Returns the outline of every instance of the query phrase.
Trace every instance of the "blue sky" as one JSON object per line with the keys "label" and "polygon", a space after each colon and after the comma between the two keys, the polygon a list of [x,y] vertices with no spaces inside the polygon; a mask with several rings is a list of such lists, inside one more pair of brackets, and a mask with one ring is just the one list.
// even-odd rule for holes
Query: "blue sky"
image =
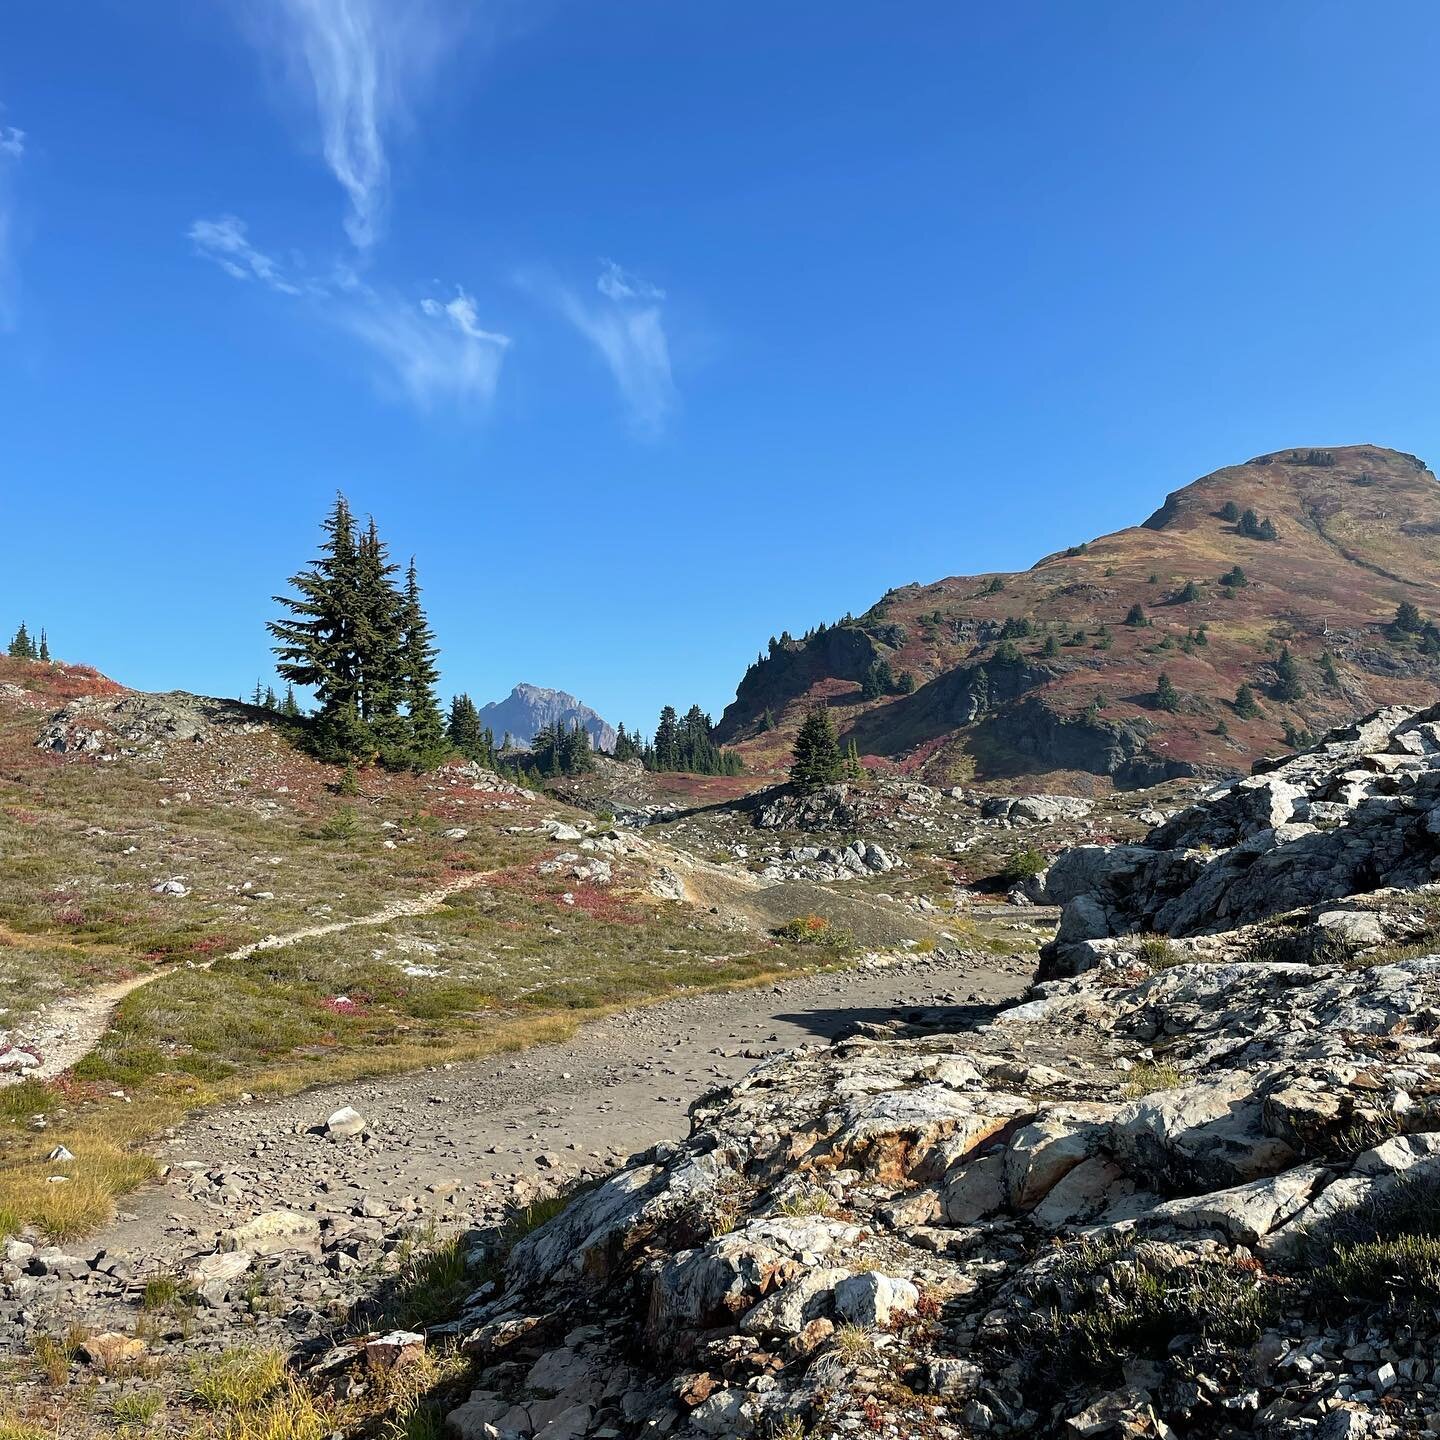
{"label": "blue sky", "polygon": [[662,702],[721,709],[767,636],[863,609],[891,584],[1028,564],[1046,552],[1143,518],[1171,489],[1208,470],[1280,446],[1373,441],[1437,457],[1438,9],[1425,3],[925,3],[393,0],[17,0],[0,20],[0,624],[46,624],[60,652],[139,686],[235,693],[265,669],[269,597],[312,552],[318,519],[338,486],[421,571],[451,690],[494,699],[520,679],[572,689],[611,718],[650,727]]}

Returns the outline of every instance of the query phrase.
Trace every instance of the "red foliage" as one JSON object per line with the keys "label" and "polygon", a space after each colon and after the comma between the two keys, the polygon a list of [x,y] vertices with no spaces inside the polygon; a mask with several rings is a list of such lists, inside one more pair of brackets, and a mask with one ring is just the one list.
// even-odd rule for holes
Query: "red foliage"
{"label": "red foliage", "polygon": [[90,695],[110,695],[124,693],[126,688],[87,665],[70,665],[23,661],[0,655],[0,680],[19,685],[35,693],[54,700],[64,701]]}
{"label": "red foliage", "polygon": [[[608,923],[636,925],[644,923],[647,917],[643,910],[629,904],[611,891],[586,884],[578,884],[566,893],[572,894],[574,905],[565,907],[581,910],[592,918]],[[559,904],[564,904],[561,893],[551,897]]]}

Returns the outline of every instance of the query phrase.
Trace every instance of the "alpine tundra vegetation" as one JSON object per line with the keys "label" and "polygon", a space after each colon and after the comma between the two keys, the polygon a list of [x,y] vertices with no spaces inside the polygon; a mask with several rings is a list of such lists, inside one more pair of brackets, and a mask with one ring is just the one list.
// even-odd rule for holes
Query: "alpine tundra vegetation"
{"label": "alpine tundra vegetation", "polygon": [[1440,486],[1435,473],[1440,8],[1236,0],[887,6],[376,0],[0,7],[0,1385],[0,1440],[1398,1440],[1440,1435]]}

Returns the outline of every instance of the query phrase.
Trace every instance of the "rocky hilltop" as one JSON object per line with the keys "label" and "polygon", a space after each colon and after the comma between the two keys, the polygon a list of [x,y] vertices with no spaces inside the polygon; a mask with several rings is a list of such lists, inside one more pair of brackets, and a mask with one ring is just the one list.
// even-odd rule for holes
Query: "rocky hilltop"
{"label": "rocky hilltop", "polygon": [[[896,765],[940,785],[1034,777],[1050,788],[1141,787],[1174,777],[1243,775],[1255,759],[1385,703],[1424,704],[1440,679],[1440,634],[1423,623],[1440,614],[1440,486],[1421,460],[1390,450],[1364,446],[1280,451],[1217,471],[1175,492],[1143,523],[1045,557],[1028,571],[952,578],[893,589],[865,613],[799,638],[781,635],[745,675],[716,732],[721,743],[739,746],[753,770],[781,762],[805,708],[823,702],[872,764]],[[1402,603],[1421,613],[1409,629],[1392,624]],[[1240,685],[1251,686],[1256,706],[1235,704]]]}
{"label": "rocky hilltop", "polygon": [[[1044,884],[1072,888],[1059,954],[1089,967],[1036,984],[1020,1004],[986,1012],[936,1009],[857,1023],[834,1043],[779,1056],[694,1106],[689,1139],[641,1154],[513,1248],[500,1273],[446,1330],[479,1365],[476,1388],[446,1421],[458,1440],[482,1436],[1033,1436],[1399,1436],[1434,1432],[1440,1395],[1440,889],[1430,880],[1440,859],[1440,712],[1379,714],[1255,779],[1204,798],[1133,846],[1074,850],[1053,864]],[[1202,910],[1185,898],[1207,884]]]}
{"label": "rocky hilltop", "polygon": [[593,748],[606,752],[613,751],[616,739],[616,730],[596,712],[576,697],[564,691],[522,683],[515,686],[505,700],[487,703],[479,711],[481,725],[491,728],[498,742],[507,731],[518,743],[528,744],[542,727],[557,724],[573,729],[578,723],[590,735]]}

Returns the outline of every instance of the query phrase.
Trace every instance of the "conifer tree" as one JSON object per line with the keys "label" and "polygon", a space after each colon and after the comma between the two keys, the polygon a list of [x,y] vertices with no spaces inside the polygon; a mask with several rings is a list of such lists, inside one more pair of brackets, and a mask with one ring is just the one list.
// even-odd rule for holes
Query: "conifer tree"
{"label": "conifer tree", "polygon": [[51,662],[51,656],[48,643],[48,635],[43,627],[40,633],[40,640],[38,650],[36,657],[42,662],[47,663]]}
{"label": "conifer tree", "polygon": [[1340,678],[1332,654],[1327,650],[1322,656],[1321,667],[1322,676],[1327,686],[1337,690],[1340,686]]}
{"label": "conifer tree", "polygon": [[612,756],[618,761],[627,762],[642,756],[643,750],[638,733],[633,734],[627,731],[622,721],[617,729],[617,735]]}
{"label": "conifer tree", "polygon": [[980,666],[973,671],[969,679],[968,690],[977,716],[989,708],[990,696],[990,680],[986,667]]}
{"label": "conifer tree", "polygon": [[9,657],[22,660],[30,660],[36,658],[34,649],[25,623],[21,622],[20,626],[11,641],[8,649]]}
{"label": "conifer tree", "polygon": [[292,719],[301,717],[301,710],[296,698],[293,685],[287,684],[285,699],[281,702],[280,713],[287,718]]}
{"label": "conifer tree", "polygon": [[405,649],[406,600],[396,591],[393,579],[399,568],[389,560],[388,551],[371,517],[357,547],[357,605],[356,646],[359,669],[358,709],[362,719],[371,724],[392,752],[406,749],[407,727],[396,722],[406,698],[405,671],[410,658]]}
{"label": "conifer tree", "polygon": [[1234,701],[1234,709],[1239,717],[1247,719],[1255,718],[1261,713],[1252,687],[1247,683],[1242,683],[1237,689]]}
{"label": "conifer tree", "polygon": [[322,758],[343,762],[383,759],[387,764],[423,768],[444,757],[444,725],[435,696],[435,644],[420,601],[413,561],[403,591],[395,587],[396,568],[372,518],[361,533],[344,495],[338,495],[325,522],[320,556],[290,581],[294,594],[274,597],[287,613],[269,624],[280,677],[289,684],[312,688],[320,709],[307,733],[310,745]]}
{"label": "conifer tree", "polygon": [[1179,695],[1168,675],[1162,671],[1158,678],[1156,692],[1156,702],[1159,708],[1168,712],[1173,712],[1179,709]]}
{"label": "conifer tree", "polygon": [[1424,622],[1418,607],[1407,600],[1398,606],[1390,629],[1399,634],[1420,634],[1424,627]]}
{"label": "conifer tree", "polygon": [[1291,702],[1304,697],[1305,690],[1300,678],[1299,669],[1288,648],[1284,647],[1275,666],[1276,682],[1274,690],[1275,697],[1282,701]]}
{"label": "conifer tree", "polygon": [[1136,602],[1130,608],[1125,618],[1125,625],[1139,627],[1149,624],[1143,606]]}
{"label": "conifer tree", "polygon": [[840,780],[843,770],[843,762],[836,734],[828,712],[820,707],[808,712],[797,736],[793,751],[790,781],[800,793],[807,794]]}
{"label": "conifer tree", "polygon": [[323,526],[325,536],[319,558],[289,580],[297,595],[273,597],[289,614],[269,623],[279,675],[289,683],[312,688],[321,710],[312,742],[322,758],[343,760],[365,755],[371,748],[360,714],[361,692],[360,656],[357,642],[360,619],[358,548],[353,515],[344,496],[339,494]]}
{"label": "conifer tree", "polygon": [[484,749],[483,736],[478,709],[469,695],[463,692],[452,698],[446,733],[450,745],[460,754],[471,760],[480,760]]}
{"label": "conifer tree", "polygon": [[679,750],[678,746],[679,734],[678,719],[674,707],[666,705],[662,710],[656,730],[653,745],[655,760],[654,768],[658,770],[671,771],[678,769]]}
{"label": "conifer tree", "polygon": [[559,766],[562,773],[569,776],[592,770],[594,766],[593,750],[588,733],[578,719],[569,731],[561,733],[559,747]]}
{"label": "conifer tree", "polygon": [[403,763],[416,770],[429,769],[442,759],[445,751],[445,729],[435,692],[439,676],[435,660],[438,652],[428,620],[422,607],[415,563],[412,557],[406,572],[405,586],[398,609],[397,627],[399,635],[395,673],[396,694],[405,711],[405,743],[403,747]]}

